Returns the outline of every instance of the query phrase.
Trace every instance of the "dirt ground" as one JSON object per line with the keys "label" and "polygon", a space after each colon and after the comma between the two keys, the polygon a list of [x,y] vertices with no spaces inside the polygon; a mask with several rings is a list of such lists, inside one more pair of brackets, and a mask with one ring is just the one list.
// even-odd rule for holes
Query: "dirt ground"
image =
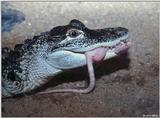
{"label": "dirt ground", "polygon": [[[99,64],[95,64],[96,86],[93,92],[86,94],[61,93],[41,95],[32,94],[19,97],[2,100],[2,116],[58,116],[56,117],[65,116],[122,116],[143,116],[150,115],[158,116],[159,112],[159,36],[158,34],[159,30],[158,11],[160,10],[159,3],[146,2],[78,2],[9,2],[11,7],[25,13],[26,20],[20,24],[16,25],[10,33],[2,33],[2,46],[14,47],[15,44],[22,43],[25,39],[30,38],[42,32],[47,31],[56,26],[68,24],[71,19],[77,19],[83,22],[88,28],[94,28],[115,27],[119,26],[128,28],[130,32],[130,40],[132,45],[128,53],[119,57],[108,60]],[[53,78],[48,85],[47,88],[71,88],[79,86],[85,87],[86,83],[85,80],[88,78],[87,67],[77,68],[63,73]]]}

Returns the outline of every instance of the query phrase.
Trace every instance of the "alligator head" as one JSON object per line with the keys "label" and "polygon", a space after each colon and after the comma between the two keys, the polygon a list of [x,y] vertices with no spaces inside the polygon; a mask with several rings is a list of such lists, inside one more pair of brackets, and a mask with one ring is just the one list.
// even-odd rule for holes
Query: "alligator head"
{"label": "alligator head", "polygon": [[[34,89],[47,82],[47,76],[54,76],[64,70],[75,68],[82,66],[87,64],[89,72],[90,78],[90,84],[87,90],[78,90],[68,89],[64,91],[78,92],[82,93],[86,93],[90,92],[93,88],[95,83],[95,79],[93,70],[92,61],[99,61],[107,59],[116,56],[123,51],[127,51],[130,46],[128,39],[127,41],[128,35],[128,30],[122,27],[98,29],[94,30],[88,28],[81,22],[77,20],[72,20],[68,25],[55,27],[51,31],[42,33],[38,36],[36,36],[31,39],[26,40],[24,44],[20,44],[16,45],[14,51],[10,51],[9,53],[5,54],[5,52],[1,55],[5,57],[2,60],[2,74],[3,78],[2,83],[2,94],[5,96],[14,96],[12,95],[28,92]],[[54,91],[57,92],[62,92],[60,91]]]}
{"label": "alligator head", "polygon": [[[60,69],[68,69],[78,67],[86,64],[86,62],[85,53],[89,51],[96,51],[97,49],[97,53],[93,56],[95,56],[95,61],[97,61],[110,58],[116,56],[122,51],[126,51],[129,47],[129,43],[127,39],[128,37],[128,29],[120,27],[112,28],[108,28],[92,30],[88,28],[81,22],[77,20],[72,20],[68,25],[64,26],[60,26],[53,28],[50,32],[50,34],[54,40],[57,39],[56,46],[52,47],[53,46],[48,46],[52,48],[50,48],[46,57],[46,61],[53,66]],[[55,45],[55,41],[54,44],[50,43],[52,44],[50,45]]]}

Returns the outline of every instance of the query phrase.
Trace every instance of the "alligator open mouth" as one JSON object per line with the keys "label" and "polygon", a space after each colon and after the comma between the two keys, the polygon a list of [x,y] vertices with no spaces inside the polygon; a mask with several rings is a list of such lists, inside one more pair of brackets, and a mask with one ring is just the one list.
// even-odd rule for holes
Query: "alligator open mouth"
{"label": "alligator open mouth", "polygon": [[115,56],[125,52],[127,52],[127,51],[130,47],[131,43],[127,40],[122,40],[120,41],[116,45],[108,46],[101,46],[93,49],[89,51],[86,51],[85,54],[88,54],[92,56],[93,61],[99,61],[107,59],[113,56]]}
{"label": "alligator open mouth", "polygon": [[117,54],[122,53],[120,52],[125,52],[130,48],[131,44],[130,42],[126,40],[124,42],[123,40],[121,41],[117,44],[115,46],[109,47],[109,51],[110,50],[116,53]]}

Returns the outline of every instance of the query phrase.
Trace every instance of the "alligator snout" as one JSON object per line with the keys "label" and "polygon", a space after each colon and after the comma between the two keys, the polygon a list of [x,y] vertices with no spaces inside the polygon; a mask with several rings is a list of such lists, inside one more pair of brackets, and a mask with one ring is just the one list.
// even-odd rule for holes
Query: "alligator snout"
{"label": "alligator snout", "polygon": [[116,28],[116,31],[118,35],[123,35],[128,34],[128,29],[120,27]]}
{"label": "alligator snout", "polygon": [[110,34],[115,34],[121,36],[126,35],[124,34],[128,34],[128,29],[121,27],[116,27],[114,28],[107,28],[103,29],[106,30],[104,31]]}

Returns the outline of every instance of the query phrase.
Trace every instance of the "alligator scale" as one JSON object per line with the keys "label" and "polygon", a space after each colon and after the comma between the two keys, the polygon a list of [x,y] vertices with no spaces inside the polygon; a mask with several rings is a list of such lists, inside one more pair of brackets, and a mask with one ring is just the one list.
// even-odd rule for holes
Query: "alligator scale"
{"label": "alligator scale", "polygon": [[47,78],[51,76],[54,76],[66,70],[83,66],[87,64],[90,79],[90,83],[88,87],[84,89],[65,89],[53,90],[40,93],[45,94],[43,93],[63,92],[68,92],[87,93],[94,89],[95,83],[95,77],[92,63],[95,61],[100,61],[105,60],[118,55],[122,51],[127,51],[130,46],[130,42],[127,40],[128,36],[128,29],[120,27],[99,29],[92,30],[88,28],[81,22],[75,19],[67,25],[63,26],[58,26],[54,28],[47,32],[42,33],[38,36],[33,37],[33,39],[28,39],[22,44],[17,44],[13,50],[6,48],[2,48],[2,93],[3,97],[11,97],[20,94],[26,93],[31,91],[39,87],[49,81]]}

